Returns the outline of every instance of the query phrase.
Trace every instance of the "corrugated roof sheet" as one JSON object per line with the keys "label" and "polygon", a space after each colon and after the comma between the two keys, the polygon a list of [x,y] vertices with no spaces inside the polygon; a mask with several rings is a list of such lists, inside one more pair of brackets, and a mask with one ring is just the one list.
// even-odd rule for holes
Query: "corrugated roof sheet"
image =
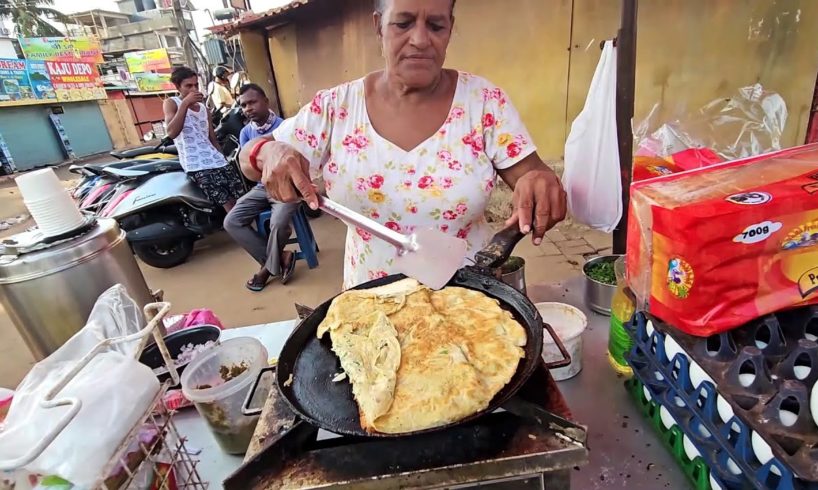
{"label": "corrugated roof sheet", "polygon": [[262,24],[275,18],[293,11],[315,1],[316,0],[293,0],[288,4],[259,13],[249,12],[242,15],[235,21],[227,23],[215,25],[208,28],[211,32],[218,33],[230,33],[253,25]]}

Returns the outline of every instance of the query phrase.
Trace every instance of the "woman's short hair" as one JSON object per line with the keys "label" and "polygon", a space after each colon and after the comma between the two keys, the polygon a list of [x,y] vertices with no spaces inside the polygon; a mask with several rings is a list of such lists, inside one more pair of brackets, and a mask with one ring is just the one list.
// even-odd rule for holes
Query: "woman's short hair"
{"label": "woman's short hair", "polygon": [[198,77],[198,75],[195,71],[188,67],[182,66],[176,68],[172,71],[170,79],[171,81],[178,90],[184,80],[194,77]]}
{"label": "woman's short hair", "polygon": [[[375,0],[374,5],[375,10],[380,13],[383,13],[389,0]],[[454,10],[455,8],[456,0],[452,0],[451,3],[451,14],[453,15]]]}

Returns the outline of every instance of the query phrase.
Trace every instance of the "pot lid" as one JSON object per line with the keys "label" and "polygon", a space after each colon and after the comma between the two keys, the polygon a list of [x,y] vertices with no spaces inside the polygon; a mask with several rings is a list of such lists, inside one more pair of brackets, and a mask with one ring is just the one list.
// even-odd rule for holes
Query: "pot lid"
{"label": "pot lid", "polygon": [[75,230],[75,234],[56,240],[46,237],[37,229],[28,231],[0,240],[0,284],[25,281],[60,271],[73,266],[100,252],[112,247],[124,239],[124,233],[113,219],[91,219],[86,224]]}

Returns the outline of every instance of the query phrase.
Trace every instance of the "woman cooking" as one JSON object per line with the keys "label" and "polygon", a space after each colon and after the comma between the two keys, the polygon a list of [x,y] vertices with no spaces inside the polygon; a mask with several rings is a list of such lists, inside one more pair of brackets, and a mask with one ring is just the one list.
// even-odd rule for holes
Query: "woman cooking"
{"label": "woman cooking", "polygon": [[[517,224],[523,233],[533,232],[533,243],[539,246],[546,231],[566,217],[565,194],[555,173],[541,161],[526,129],[506,94],[481,77],[442,68],[454,23],[455,0],[377,0],[374,23],[386,63],[385,69],[317,94],[311,103],[273,132],[272,138],[262,137],[244,146],[241,155],[242,170],[249,178],[262,181],[273,199],[290,203],[303,196],[311,207],[317,208],[317,194],[309,176],[321,172],[330,198],[401,233],[432,227],[467,240],[470,256],[485,246],[493,233],[483,215],[498,174],[513,190],[514,212],[507,225]],[[389,274],[396,249],[359,229],[348,230],[345,250],[344,289]]]}

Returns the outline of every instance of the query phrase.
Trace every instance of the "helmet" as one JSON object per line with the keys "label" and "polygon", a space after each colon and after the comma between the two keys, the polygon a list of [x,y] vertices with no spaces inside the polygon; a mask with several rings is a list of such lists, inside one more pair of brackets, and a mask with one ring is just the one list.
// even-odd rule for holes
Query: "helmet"
{"label": "helmet", "polygon": [[229,73],[230,73],[228,69],[222,66],[217,66],[212,70],[213,77],[223,79],[227,77],[228,77]]}

